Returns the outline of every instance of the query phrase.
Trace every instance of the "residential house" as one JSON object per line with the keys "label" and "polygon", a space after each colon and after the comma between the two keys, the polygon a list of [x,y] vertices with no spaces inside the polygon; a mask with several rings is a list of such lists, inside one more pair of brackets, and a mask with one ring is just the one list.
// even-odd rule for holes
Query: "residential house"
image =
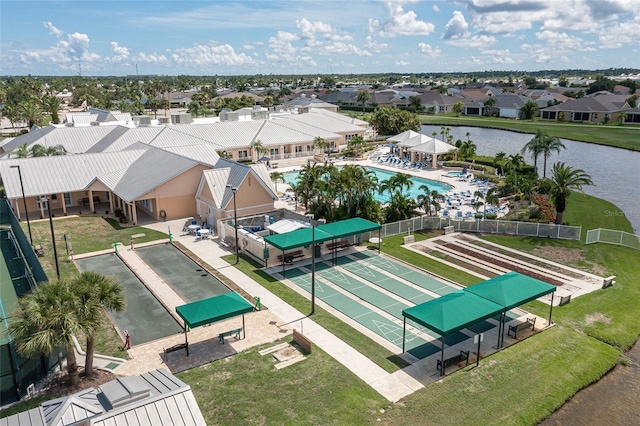
{"label": "residential house", "polygon": [[637,108],[628,109],[624,111],[624,119],[622,123],[625,124],[631,124],[640,125],[640,107],[635,107]]}
{"label": "residential house", "polygon": [[540,113],[541,120],[560,121],[568,121],[598,123],[604,123],[619,120],[622,112],[631,109],[629,105],[626,101],[627,95],[622,95],[603,94],[596,96],[588,96],[578,99],[571,99],[561,104],[548,107],[541,110]]}

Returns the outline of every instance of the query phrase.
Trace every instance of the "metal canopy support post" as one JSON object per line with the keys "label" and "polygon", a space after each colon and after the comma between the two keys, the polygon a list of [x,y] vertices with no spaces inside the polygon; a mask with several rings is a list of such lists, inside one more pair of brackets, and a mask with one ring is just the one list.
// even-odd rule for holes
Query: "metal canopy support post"
{"label": "metal canopy support post", "polygon": [[405,345],[406,327],[406,317],[403,317],[403,339],[402,348],[403,354],[405,351]]}
{"label": "metal canopy support post", "polygon": [[19,165],[13,165],[9,167],[12,168],[17,168],[19,176],[19,178],[21,189],[23,202],[25,213],[25,217],[26,217],[29,234],[30,244],[33,245],[32,234],[28,212],[26,199],[24,189],[23,182],[21,174],[21,170]]}
{"label": "metal canopy support post", "polygon": [[312,244],[311,248],[312,248],[311,252],[312,256],[312,265],[311,286],[311,311],[310,315],[313,315],[315,312],[315,225],[312,225]]}
{"label": "metal canopy support post", "polygon": [[247,338],[246,337],[246,332],[245,321],[245,317],[243,313],[242,315],[242,323],[243,335],[243,339]]}
{"label": "metal canopy support post", "polygon": [[[50,200],[45,197],[44,196],[44,200],[46,200],[47,204],[49,220],[50,224],[51,233],[53,248],[55,262],[57,278],[59,279],[60,278],[60,274],[58,258],[57,253],[56,243],[53,224],[51,210],[51,204]],[[41,202],[43,201],[41,198]]]}
{"label": "metal canopy support post", "polygon": [[189,327],[186,323],[184,328],[185,338],[185,343],[187,356],[189,356],[189,352],[188,335],[188,331]]}
{"label": "metal canopy support post", "polygon": [[444,374],[444,353],[445,339],[445,335],[441,336],[442,343],[441,348],[441,366],[440,371],[442,377]]}
{"label": "metal canopy support post", "polygon": [[282,272],[283,278],[286,278],[285,271],[285,259],[284,248],[282,251]]}
{"label": "metal canopy support post", "polygon": [[555,292],[552,292],[551,304],[550,305],[549,321],[548,326],[551,326],[552,324],[552,313],[554,298]]}
{"label": "metal canopy support post", "polygon": [[381,249],[381,228],[379,228],[378,233],[378,251],[380,255]]}

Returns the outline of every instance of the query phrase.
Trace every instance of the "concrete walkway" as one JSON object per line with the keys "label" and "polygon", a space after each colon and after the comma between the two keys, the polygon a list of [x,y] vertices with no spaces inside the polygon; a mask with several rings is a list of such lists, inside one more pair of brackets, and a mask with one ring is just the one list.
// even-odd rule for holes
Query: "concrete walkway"
{"label": "concrete walkway", "polygon": [[[250,295],[260,297],[261,301],[280,321],[279,326],[288,326],[301,332],[315,344],[355,374],[366,383],[391,402],[397,401],[424,386],[420,381],[403,371],[390,374],[346,343],[291,306],[256,282],[252,280],[232,265],[220,258],[231,253],[220,246],[216,239],[202,240],[197,240],[191,235],[177,233],[173,235],[175,241],[179,242],[205,262],[235,283]],[[146,227],[164,232],[169,224],[175,230],[181,229],[185,219],[146,225]]]}

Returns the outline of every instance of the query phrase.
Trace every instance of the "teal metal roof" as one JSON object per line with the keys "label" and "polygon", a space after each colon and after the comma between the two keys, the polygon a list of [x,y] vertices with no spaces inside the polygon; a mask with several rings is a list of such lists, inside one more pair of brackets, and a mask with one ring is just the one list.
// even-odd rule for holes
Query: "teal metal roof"
{"label": "teal metal roof", "polygon": [[193,328],[251,312],[255,309],[252,304],[248,302],[238,294],[234,292],[230,292],[222,295],[216,296],[176,307],[176,311],[189,328]]}
{"label": "teal metal roof", "polygon": [[310,246],[315,239],[316,245],[336,238],[333,235],[323,231],[316,226],[315,229],[311,228],[304,228],[281,234],[264,237],[264,240],[271,245],[283,251],[299,247]]}
{"label": "teal metal roof", "polygon": [[477,284],[463,290],[501,305],[508,310],[545,295],[556,291],[556,287],[552,285],[525,275],[514,272],[510,272],[505,274]]}
{"label": "teal metal roof", "polygon": [[470,325],[491,317],[503,311],[504,307],[498,304],[468,292],[460,290],[412,307],[402,311],[404,317],[411,319],[443,336],[445,336],[465,328]]}
{"label": "teal metal roof", "polygon": [[351,235],[355,235],[380,229],[381,225],[371,221],[357,217],[349,219],[333,222],[321,225],[316,228],[333,235],[336,239]]}

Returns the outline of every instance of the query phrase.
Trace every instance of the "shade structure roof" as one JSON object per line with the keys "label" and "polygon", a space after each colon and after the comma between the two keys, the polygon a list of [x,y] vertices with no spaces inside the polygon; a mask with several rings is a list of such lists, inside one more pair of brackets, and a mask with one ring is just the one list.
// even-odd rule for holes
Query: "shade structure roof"
{"label": "shade structure roof", "polygon": [[355,235],[380,229],[381,225],[371,221],[357,217],[354,218],[338,221],[321,225],[316,228],[333,235],[336,238],[341,238],[346,236]]}
{"label": "shade structure roof", "polygon": [[184,320],[187,327],[193,328],[241,315],[245,313],[252,312],[254,308],[252,304],[248,302],[238,294],[234,292],[230,292],[225,294],[220,295],[176,307],[176,311],[180,317]]}
{"label": "shade structure roof", "polygon": [[317,228],[304,228],[281,234],[263,237],[265,241],[275,247],[283,251],[299,247],[310,246],[314,241],[318,244],[335,238],[333,235],[321,230]]}
{"label": "shade structure roof", "polygon": [[386,139],[388,142],[392,142],[396,143],[403,142],[409,139],[420,135],[421,134],[412,130],[408,130],[399,134]]}
{"label": "shade structure roof", "polygon": [[417,146],[425,143],[434,138],[420,133],[410,138],[396,144],[400,147],[406,147],[408,148]]}
{"label": "shade structure roof", "polygon": [[412,307],[402,311],[404,317],[408,318],[434,331],[442,336],[448,335],[480,321],[494,316],[504,310],[503,306],[463,290],[460,290]]}
{"label": "shade structure roof", "polygon": [[410,152],[414,152],[437,155],[446,153],[456,149],[456,147],[452,145],[442,141],[435,138],[428,138],[423,142],[417,145],[412,145],[409,149]]}
{"label": "shade structure roof", "polygon": [[302,228],[306,228],[312,226],[308,223],[290,219],[282,219],[268,226],[267,229],[277,234],[282,234],[294,231]]}
{"label": "shade structure roof", "polygon": [[469,287],[464,289],[465,292],[471,293],[501,305],[507,310],[521,305],[527,302],[556,291],[556,287],[552,285],[516,272],[510,272]]}

